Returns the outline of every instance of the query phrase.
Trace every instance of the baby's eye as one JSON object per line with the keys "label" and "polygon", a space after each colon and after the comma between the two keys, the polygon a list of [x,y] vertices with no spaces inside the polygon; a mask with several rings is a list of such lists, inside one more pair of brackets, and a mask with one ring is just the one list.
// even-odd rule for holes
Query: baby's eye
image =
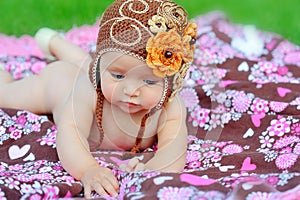
{"label": "baby's eye", "polygon": [[114,77],[114,78],[119,80],[125,78],[125,76],[121,74],[117,73],[111,73],[112,77]]}
{"label": "baby's eye", "polygon": [[159,81],[148,80],[144,80],[145,83],[149,85],[153,85],[157,83]]}

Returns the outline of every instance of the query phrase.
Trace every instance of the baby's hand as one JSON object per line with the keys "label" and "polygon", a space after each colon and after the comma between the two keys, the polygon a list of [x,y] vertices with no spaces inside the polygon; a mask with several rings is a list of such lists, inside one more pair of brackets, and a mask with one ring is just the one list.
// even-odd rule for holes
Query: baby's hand
{"label": "baby's hand", "polygon": [[145,164],[140,162],[138,158],[137,157],[133,157],[135,158],[130,159],[128,163],[129,164],[122,164],[120,165],[120,169],[128,172],[133,171],[141,171],[145,170]]}
{"label": "baby's hand", "polygon": [[110,195],[115,197],[119,194],[117,192],[119,188],[118,182],[111,170],[107,168],[99,166],[90,169],[85,172],[81,179],[82,184],[83,182],[84,188],[84,194],[85,198],[90,198],[91,192],[94,191],[98,193],[99,195],[103,195],[105,196]]}

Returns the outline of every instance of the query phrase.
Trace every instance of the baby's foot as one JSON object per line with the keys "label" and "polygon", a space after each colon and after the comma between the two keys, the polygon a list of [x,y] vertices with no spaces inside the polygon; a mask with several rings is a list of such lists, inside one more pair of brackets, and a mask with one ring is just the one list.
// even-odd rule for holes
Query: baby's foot
{"label": "baby's foot", "polygon": [[5,69],[4,65],[0,63],[0,71],[5,71]]}
{"label": "baby's foot", "polygon": [[44,28],[39,29],[35,35],[35,40],[37,43],[37,44],[44,54],[46,58],[47,59],[51,61],[56,60],[56,59],[55,55],[51,52],[50,47],[50,42],[52,38],[56,36],[63,37],[63,36],[56,31],[49,28],[44,27]]}

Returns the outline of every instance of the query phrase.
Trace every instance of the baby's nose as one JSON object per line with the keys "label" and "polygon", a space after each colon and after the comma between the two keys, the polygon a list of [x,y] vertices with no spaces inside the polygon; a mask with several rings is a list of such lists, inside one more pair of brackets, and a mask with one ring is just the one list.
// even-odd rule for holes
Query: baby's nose
{"label": "baby's nose", "polygon": [[124,94],[125,94],[130,97],[138,97],[140,95],[140,91],[138,87],[134,86],[127,86],[126,88],[125,86],[123,90]]}

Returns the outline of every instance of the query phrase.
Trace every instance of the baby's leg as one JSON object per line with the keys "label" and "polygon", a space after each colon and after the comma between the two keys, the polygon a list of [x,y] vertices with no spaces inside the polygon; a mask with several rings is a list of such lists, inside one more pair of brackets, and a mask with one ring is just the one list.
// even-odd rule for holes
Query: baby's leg
{"label": "baby's leg", "polygon": [[90,55],[80,47],[69,41],[64,38],[55,31],[48,28],[42,28],[36,33],[35,38],[39,46],[45,54],[50,54],[55,57],[59,60],[70,62],[80,67],[82,67],[85,63],[89,63],[91,59]]}
{"label": "baby's leg", "polygon": [[4,66],[0,64],[0,84],[3,83],[8,83],[13,81],[13,76],[12,78],[11,74],[6,71],[5,70]]}
{"label": "baby's leg", "polygon": [[[41,71],[40,74],[27,77],[16,81],[8,82],[0,82],[0,108],[11,108],[25,110],[38,114],[46,114],[51,113],[54,106],[63,99],[65,98],[65,95],[69,95],[69,91],[71,91],[75,79],[78,72],[78,68],[69,62],[58,61],[50,64]],[[4,70],[0,75],[4,73]],[[59,84],[62,82],[64,84]]]}
{"label": "baby's leg", "polygon": [[81,66],[86,59],[90,59],[90,55],[85,51],[81,48],[73,43],[57,35],[50,40],[50,42],[49,46],[51,53],[55,56],[60,60],[67,61],[75,64],[81,67]]}

